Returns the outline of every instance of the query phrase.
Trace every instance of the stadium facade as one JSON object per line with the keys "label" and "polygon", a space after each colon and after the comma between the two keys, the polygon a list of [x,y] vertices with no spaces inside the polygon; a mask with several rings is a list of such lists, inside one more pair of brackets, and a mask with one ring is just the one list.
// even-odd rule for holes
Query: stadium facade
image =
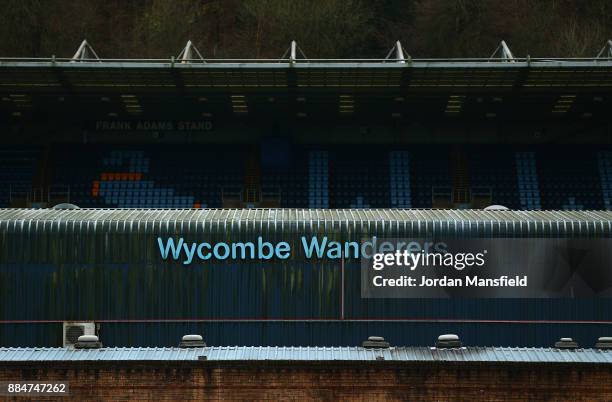
{"label": "stadium facade", "polygon": [[171,344],[184,333],[205,333],[211,344],[266,345],[330,345],[357,344],[371,333],[381,334],[395,344],[427,345],[437,334],[446,331],[461,333],[466,343],[476,345],[525,345],[548,346],[552,340],[569,335],[588,345],[605,334],[610,325],[611,306],[607,298],[563,299],[362,299],[360,261],[354,258],[307,260],[296,251],[288,258],[196,261],[188,265],[163,256],[157,240],[161,238],[183,238],[211,242],[239,241],[256,243],[261,236],[269,242],[286,242],[297,249],[302,237],[325,236],[337,242],[360,241],[364,238],[530,238],[536,241],[543,238],[605,239],[612,236],[612,215],[608,212],[558,211],[401,210],[295,210],[285,209],[203,210],[100,210],[6,209],[0,215],[3,310],[4,323],[37,325],[3,325],[3,345],[61,344],[63,321],[92,321],[97,323],[108,345],[134,346]]}
{"label": "stadium facade", "polygon": [[[179,57],[166,60],[100,60],[85,42],[72,59],[0,59],[0,109],[4,166],[0,203],[9,208],[0,212],[0,244],[1,306],[0,344],[8,346],[61,346],[65,322],[93,322],[108,346],[172,345],[184,333],[204,333],[211,344],[268,345],[353,345],[376,333],[396,344],[427,345],[438,333],[459,332],[466,344],[545,346],[565,335],[588,345],[612,330],[610,299],[454,299],[368,300],[360,298],[358,263],[351,261],[248,263],[198,264],[189,267],[163,260],[156,249],[158,236],[193,237],[191,241],[256,241],[258,237],[292,243],[300,236],[316,234],[344,241],[359,241],[362,236],[396,237],[447,236],[454,238],[609,238],[612,221],[612,137],[610,116],[612,69],[608,47],[594,59],[516,59],[503,47],[499,58],[462,60],[418,60],[407,57],[398,43],[391,58],[376,60],[301,60],[294,45],[287,58],[275,60],[204,60],[188,45]],[[60,202],[75,204],[82,209],[46,209]],[[502,204],[513,211],[484,211],[491,204]]]}

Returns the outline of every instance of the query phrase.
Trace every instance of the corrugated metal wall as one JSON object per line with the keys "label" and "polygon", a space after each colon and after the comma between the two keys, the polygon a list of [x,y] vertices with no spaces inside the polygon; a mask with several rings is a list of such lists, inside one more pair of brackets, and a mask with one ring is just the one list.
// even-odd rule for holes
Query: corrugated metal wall
{"label": "corrugated metal wall", "polygon": [[[610,324],[524,323],[498,322],[534,320],[562,321],[569,320],[612,322],[612,302],[606,299],[522,300],[507,299],[369,300],[360,298],[359,261],[346,260],[344,289],[339,261],[299,259],[269,262],[222,262],[184,266],[178,263],[162,261],[156,240],[158,236],[184,237],[187,241],[254,241],[259,235],[271,242],[288,241],[294,250],[300,248],[299,238],[304,235],[325,235],[332,240],[355,241],[375,235],[380,238],[417,237],[556,237],[611,238],[612,212],[510,211],[502,212],[418,210],[0,210],[0,327],[0,345],[61,345],[61,320],[102,320],[102,340],[109,345],[172,345],[185,332],[203,332],[211,344],[272,345],[352,345],[374,333],[384,335],[396,344],[428,345],[437,333],[453,331],[461,333],[471,344],[545,346],[560,336],[583,337],[585,343],[612,332]],[[14,324],[12,321],[59,321],[45,324]],[[455,322],[457,320],[497,320],[491,323]],[[152,320],[148,323],[120,322],[116,320]],[[165,321],[182,319],[198,321],[187,323]],[[406,319],[412,322],[363,320],[375,320]],[[271,319],[291,319],[287,322],[265,321]],[[245,322],[240,319],[261,320]]]}

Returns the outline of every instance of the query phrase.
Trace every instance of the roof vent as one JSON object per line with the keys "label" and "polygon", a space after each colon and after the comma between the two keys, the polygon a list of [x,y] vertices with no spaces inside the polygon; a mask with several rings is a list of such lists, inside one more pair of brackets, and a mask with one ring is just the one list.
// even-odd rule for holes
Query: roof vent
{"label": "roof vent", "polygon": [[509,210],[509,208],[505,206],[501,205],[491,205],[484,208],[485,211],[505,211]]}
{"label": "roof vent", "polygon": [[602,349],[612,349],[612,337],[600,337],[595,345],[595,348]]}
{"label": "roof vent", "polygon": [[578,348],[578,343],[576,342],[571,338],[561,338],[559,341],[555,342],[555,348],[564,349],[574,349]]}
{"label": "roof vent", "polygon": [[69,209],[79,209],[81,208],[76,205],[71,203],[61,203],[52,207],[52,209],[58,210]]}
{"label": "roof vent", "polygon": [[458,348],[462,347],[462,343],[460,340],[458,335],[454,334],[444,334],[439,336],[437,341],[436,344],[436,348]]}
{"label": "roof vent", "polygon": [[179,345],[180,348],[191,348],[206,347],[206,343],[203,341],[203,337],[200,335],[194,334],[190,334],[188,335],[184,335]]}
{"label": "roof vent", "polygon": [[99,338],[95,335],[80,335],[77,341],[74,345],[75,349],[97,349],[102,347],[102,343],[99,342]]}
{"label": "roof vent", "polygon": [[390,346],[389,342],[385,341],[386,340],[382,337],[378,336],[369,336],[367,340],[362,342],[362,347],[365,348],[389,348]]}

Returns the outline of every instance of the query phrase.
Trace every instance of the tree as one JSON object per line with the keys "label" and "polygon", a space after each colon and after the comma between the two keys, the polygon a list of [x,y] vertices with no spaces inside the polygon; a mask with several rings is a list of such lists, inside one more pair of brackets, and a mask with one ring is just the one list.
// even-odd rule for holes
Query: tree
{"label": "tree", "polygon": [[397,39],[401,40],[408,53],[414,57],[488,57],[502,38],[508,42],[516,56],[553,57],[577,57],[594,56],[612,35],[612,2],[604,0],[286,0],[5,0],[0,3],[0,56],[48,57],[52,55],[70,57],[85,37],[103,58],[167,58],[178,53],[188,39],[192,40],[206,57],[229,58],[278,58],[295,39],[310,58],[382,58]]}

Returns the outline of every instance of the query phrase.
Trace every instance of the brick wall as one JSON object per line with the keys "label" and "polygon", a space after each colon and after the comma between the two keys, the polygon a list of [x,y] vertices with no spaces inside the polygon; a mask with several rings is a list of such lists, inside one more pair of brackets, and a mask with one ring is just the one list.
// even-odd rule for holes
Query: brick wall
{"label": "brick wall", "polygon": [[[0,362],[0,381],[69,381],[71,394],[61,401],[111,400],[170,401],[195,399],[202,400],[306,400],[310,399],[372,401],[380,400],[451,401],[612,401],[612,367],[601,365],[507,364],[391,362],[189,362],[112,362],[12,363]],[[19,397],[12,400],[24,401],[29,399]],[[33,400],[45,400],[38,396]]]}

